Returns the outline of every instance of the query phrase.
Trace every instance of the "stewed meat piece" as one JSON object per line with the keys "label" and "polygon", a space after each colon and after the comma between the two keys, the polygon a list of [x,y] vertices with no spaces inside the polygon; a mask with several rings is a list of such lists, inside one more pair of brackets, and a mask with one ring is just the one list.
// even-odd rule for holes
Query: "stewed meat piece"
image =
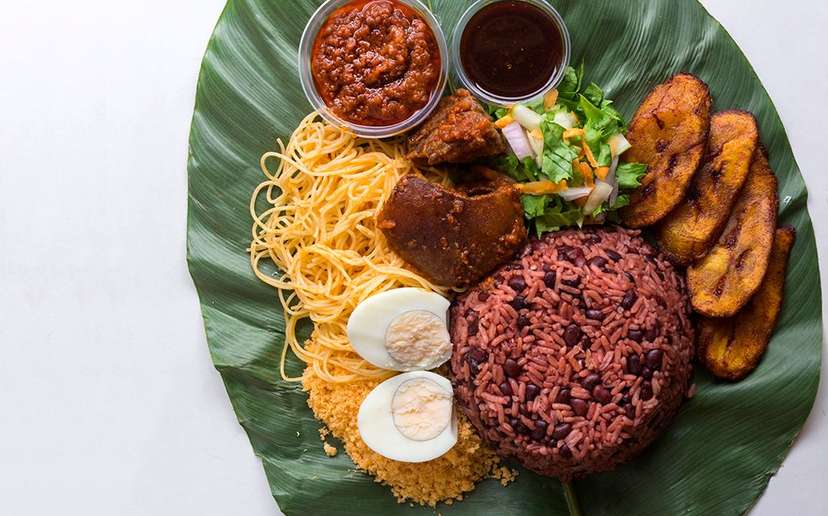
{"label": "stewed meat piece", "polygon": [[478,181],[472,189],[449,189],[415,175],[408,175],[400,179],[377,218],[378,226],[383,232],[391,248],[410,265],[432,282],[445,286],[457,287],[473,284],[504,261],[511,259],[527,238],[519,192],[511,184],[493,181],[491,188],[487,189]]}
{"label": "stewed meat piece", "polygon": [[453,95],[443,98],[434,113],[408,139],[408,158],[423,164],[434,165],[444,163],[467,163],[485,157],[501,154],[507,150],[505,141],[490,117],[466,89],[459,89]]}

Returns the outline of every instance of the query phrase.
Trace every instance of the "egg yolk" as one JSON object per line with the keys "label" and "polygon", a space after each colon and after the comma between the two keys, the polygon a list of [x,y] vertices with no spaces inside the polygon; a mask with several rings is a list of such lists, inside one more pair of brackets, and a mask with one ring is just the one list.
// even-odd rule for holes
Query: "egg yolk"
{"label": "egg yolk", "polygon": [[397,389],[392,400],[391,407],[394,425],[401,434],[410,440],[423,441],[434,439],[447,427],[451,419],[452,407],[452,394],[431,380],[424,378],[417,378],[402,383]]}

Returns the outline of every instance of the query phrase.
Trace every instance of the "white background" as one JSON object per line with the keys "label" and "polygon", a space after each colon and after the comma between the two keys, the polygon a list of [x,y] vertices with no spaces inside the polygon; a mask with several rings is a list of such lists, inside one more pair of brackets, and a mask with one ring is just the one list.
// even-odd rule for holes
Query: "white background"
{"label": "white background", "polygon": [[[0,16],[0,513],[6,515],[82,514],[87,515],[278,515],[261,468],[233,414],[220,378],[209,361],[196,296],[185,265],[186,170],[187,140],[199,62],[224,0],[49,1],[4,3]],[[704,3],[732,34],[752,62],[779,109],[811,193],[809,208],[815,223],[824,279],[828,236],[828,175],[825,171],[828,109],[828,1],[708,1]],[[753,514],[828,514],[824,484],[828,458],[828,403],[823,389],[802,435]]]}

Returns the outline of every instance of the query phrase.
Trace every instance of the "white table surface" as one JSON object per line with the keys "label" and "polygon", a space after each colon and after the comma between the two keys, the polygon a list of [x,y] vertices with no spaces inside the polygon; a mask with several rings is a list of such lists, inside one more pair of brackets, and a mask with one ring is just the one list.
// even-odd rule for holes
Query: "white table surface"
{"label": "white table surface", "polygon": [[[233,414],[221,380],[209,360],[196,295],[185,265],[186,172],[187,141],[198,68],[203,51],[225,0],[50,1],[4,3],[0,21],[0,352],[0,515],[82,514],[87,515],[279,515],[261,468]],[[823,271],[822,289],[827,292],[825,258],[828,252],[828,175],[825,171],[828,110],[828,1],[708,1],[704,3],[732,34],[753,63],[780,112],[810,191],[809,209],[815,224]],[[828,514],[824,485],[828,466],[828,401],[823,387],[806,428],[753,514]]]}

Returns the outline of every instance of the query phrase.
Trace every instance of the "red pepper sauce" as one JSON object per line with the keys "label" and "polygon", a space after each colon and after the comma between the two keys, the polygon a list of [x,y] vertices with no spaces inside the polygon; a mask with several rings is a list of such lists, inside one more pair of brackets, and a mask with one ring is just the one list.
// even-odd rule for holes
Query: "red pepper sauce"
{"label": "red pepper sauce", "polygon": [[434,34],[422,16],[409,6],[395,0],[355,0],[333,12],[320,29],[313,46],[311,69],[316,88],[326,105],[339,117],[354,124],[370,126],[388,126],[404,121],[426,105],[434,92],[440,79],[441,63],[439,48]]}

